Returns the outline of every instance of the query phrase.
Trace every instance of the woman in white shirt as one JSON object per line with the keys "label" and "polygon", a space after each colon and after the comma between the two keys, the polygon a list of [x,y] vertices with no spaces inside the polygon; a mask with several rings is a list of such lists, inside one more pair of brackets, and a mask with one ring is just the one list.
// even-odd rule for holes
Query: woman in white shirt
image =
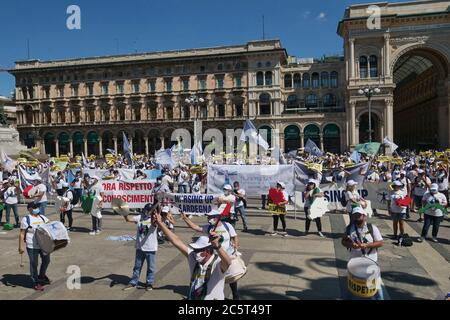
{"label": "woman in white shirt", "polygon": [[4,198],[6,209],[6,223],[9,224],[10,222],[10,214],[11,210],[13,211],[16,223],[15,226],[17,229],[19,226],[18,203],[18,188],[11,182],[13,181],[8,181],[6,185],[6,190],[4,193]]}
{"label": "woman in white shirt", "polygon": [[[443,218],[444,213],[442,208],[437,207],[433,206],[425,210],[425,218],[424,225],[422,231],[421,236],[417,241],[421,242],[426,238],[430,226],[433,225],[432,232],[432,242],[438,242],[437,237],[439,229],[440,224]],[[441,206],[445,208],[447,205],[447,200],[444,194],[440,193],[438,190],[438,184],[432,184],[429,191],[425,193],[422,199],[423,206],[432,205],[437,205]]]}
{"label": "woman in white shirt", "polygon": [[353,180],[349,180],[348,182],[347,180],[347,185],[345,194],[346,206],[346,210],[350,217],[351,219],[352,217],[352,212],[354,207],[364,206],[364,200],[357,191],[356,186],[358,184],[357,182]]}

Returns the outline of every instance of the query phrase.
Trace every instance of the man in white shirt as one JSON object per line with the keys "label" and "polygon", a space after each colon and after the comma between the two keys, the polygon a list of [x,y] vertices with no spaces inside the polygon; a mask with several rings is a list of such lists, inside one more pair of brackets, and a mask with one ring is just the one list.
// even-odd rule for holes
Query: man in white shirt
{"label": "man in white shirt", "polygon": [[438,234],[440,224],[443,218],[445,208],[447,205],[447,200],[444,194],[439,192],[438,189],[439,188],[437,184],[432,184],[429,191],[424,194],[422,201],[425,208],[426,206],[430,207],[425,210],[425,218],[424,225],[422,231],[421,236],[418,240],[419,242],[423,242],[427,235],[430,226],[433,225],[432,234],[432,242],[438,242],[437,236]]}
{"label": "man in white shirt", "polygon": [[234,187],[233,192],[236,198],[235,205],[235,213],[237,217],[238,213],[241,216],[243,224],[243,232],[247,232],[248,230],[248,226],[245,206],[245,197],[246,193],[244,189],[241,188],[239,182],[235,181],[233,184]]}
{"label": "man in white shirt", "polygon": [[[35,231],[40,225],[48,223],[50,221],[46,217],[40,214],[40,206],[32,201],[27,207],[29,212],[27,216],[22,218],[20,229],[21,229],[19,236],[19,253],[23,254],[25,250],[24,248],[24,244],[26,245],[26,249],[30,260],[30,272],[33,283],[33,288],[37,291],[43,291],[44,289],[43,285],[52,283],[46,275],[47,269],[50,263],[50,254],[45,255],[41,249],[35,237]],[[39,273],[38,272],[38,257],[40,256],[42,261]]]}
{"label": "man in white shirt", "polygon": [[47,188],[45,184],[43,183],[41,178],[40,177],[36,179],[36,181],[37,195],[35,196],[34,201],[39,204],[39,208],[40,212],[41,215],[45,215],[45,211],[47,204]]}
{"label": "man in white shirt", "polygon": [[168,239],[181,253],[187,257],[191,276],[190,286],[188,296],[188,300],[224,300],[224,295],[225,273],[231,264],[231,260],[229,256],[219,243],[219,236],[214,232],[211,233],[210,237],[202,236],[195,242],[190,244],[189,247],[184,244],[178,236],[171,232],[162,220],[158,212],[154,217],[158,226],[166,235]]}
{"label": "man in white shirt", "polygon": [[[431,185],[431,181],[426,175],[424,170],[422,169],[418,169],[417,172],[418,172],[418,176],[414,179],[413,184],[413,192],[415,205],[418,210],[422,207],[422,199],[424,195],[428,190]],[[419,212],[419,217],[418,222],[422,222],[423,221],[421,212],[420,214]]]}
{"label": "man in white shirt", "polygon": [[73,220],[72,213],[73,207],[74,207],[72,203],[74,199],[74,195],[73,191],[69,189],[69,184],[65,181],[62,185],[62,189],[63,193],[62,197],[67,200],[63,205],[60,210],[60,222],[64,224],[65,224],[65,216],[69,217],[68,218],[69,225],[67,228],[68,232],[72,230]]}
{"label": "man in white shirt", "polygon": [[157,239],[158,229],[153,222],[149,213],[152,206],[151,204],[147,204],[140,215],[128,215],[124,217],[127,222],[134,223],[137,225],[136,241],[135,248],[136,248],[135,263],[132,277],[128,285],[122,290],[128,290],[137,287],[144,260],[147,261],[146,283],[144,287],[146,291],[153,290],[155,271],[156,273],[156,253],[158,249],[158,241]]}
{"label": "man in white shirt", "polygon": [[178,193],[188,193],[189,177],[189,175],[184,168],[179,169],[181,170],[178,176],[177,185],[178,183]]}

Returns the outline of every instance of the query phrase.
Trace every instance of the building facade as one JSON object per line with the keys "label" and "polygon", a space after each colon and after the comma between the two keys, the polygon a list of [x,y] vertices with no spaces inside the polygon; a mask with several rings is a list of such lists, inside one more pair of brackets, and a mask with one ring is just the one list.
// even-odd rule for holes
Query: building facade
{"label": "building facade", "polygon": [[[448,147],[450,139],[449,122],[450,85],[449,80],[450,58],[450,1],[418,1],[402,3],[376,3],[381,15],[379,28],[368,28],[369,5],[356,5],[348,7],[338,27],[338,34],[343,38],[344,56],[321,59],[298,59],[289,56],[279,40],[251,41],[244,45],[55,61],[19,61],[10,73],[16,77],[17,126],[23,143],[30,147],[37,146],[49,154],[105,154],[109,148],[121,152],[123,131],[128,136],[134,152],[152,154],[161,147],[171,147],[174,129],[185,128],[193,133],[195,119],[203,119],[203,131],[212,128],[221,129],[225,140],[227,129],[242,129],[244,119],[250,118],[258,128],[269,130],[268,142],[273,145],[279,144],[285,152],[302,147],[309,138],[326,151],[341,152],[368,139],[368,121],[367,98],[358,94],[359,89],[367,87],[379,87],[381,92],[372,98],[372,133],[374,141],[380,141],[386,136],[405,148]],[[188,105],[184,100],[192,95],[202,97],[205,101],[197,106]]]}

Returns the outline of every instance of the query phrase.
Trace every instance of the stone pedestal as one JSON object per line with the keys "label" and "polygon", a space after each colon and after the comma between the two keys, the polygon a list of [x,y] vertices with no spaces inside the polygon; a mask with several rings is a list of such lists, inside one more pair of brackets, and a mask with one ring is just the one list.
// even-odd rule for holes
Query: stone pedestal
{"label": "stone pedestal", "polygon": [[0,127],[0,146],[7,155],[18,155],[20,151],[28,149],[25,147],[27,146],[22,145],[19,138],[19,133],[15,128],[9,127]]}

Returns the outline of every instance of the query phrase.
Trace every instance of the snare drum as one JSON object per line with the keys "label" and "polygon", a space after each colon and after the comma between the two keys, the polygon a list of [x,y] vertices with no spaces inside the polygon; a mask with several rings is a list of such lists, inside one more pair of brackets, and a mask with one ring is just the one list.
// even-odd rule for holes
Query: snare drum
{"label": "snare drum", "polygon": [[355,296],[362,298],[371,298],[376,295],[381,282],[380,273],[380,269],[376,262],[366,257],[359,257],[357,258],[353,258],[349,261],[347,265],[348,277],[347,281],[348,287],[349,292]]}
{"label": "snare drum", "polygon": [[53,252],[62,248],[66,247],[70,240],[68,234],[67,230],[64,225],[60,221],[57,221],[39,226],[36,230],[35,235],[37,241],[41,249],[45,254],[49,254]]}

